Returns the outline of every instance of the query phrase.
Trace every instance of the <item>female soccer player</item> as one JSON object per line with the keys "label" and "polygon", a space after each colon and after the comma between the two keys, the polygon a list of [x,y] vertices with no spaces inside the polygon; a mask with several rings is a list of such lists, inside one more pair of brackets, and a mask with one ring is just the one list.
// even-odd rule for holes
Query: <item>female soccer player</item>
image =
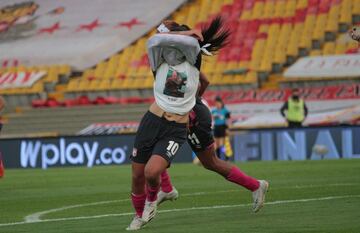
{"label": "female soccer player", "polygon": [[[224,103],[221,97],[217,96],[215,100],[215,108],[211,111],[214,121],[214,132],[216,151],[218,157],[221,158],[223,154],[224,156],[225,154],[225,148],[224,148],[226,133],[228,126],[227,122],[230,118],[230,111],[226,108]],[[225,156],[225,160],[228,160],[227,156]]]}
{"label": "female soccer player", "polygon": [[151,105],[149,110],[144,116],[140,123],[137,133],[131,158],[132,162],[132,193],[131,198],[136,214],[127,230],[138,230],[155,216],[157,205],[157,196],[160,186],[160,176],[170,164],[179,149],[186,140],[189,113],[196,103],[196,94],[198,87],[202,53],[208,54],[221,48],[229,35],[228,31],[222,31],[222,18],[217,17],[205,28],[201,32],[190,30],[187,26],[168,21],[162,24],[158,28],[159,33],[150,38],[148,42],[148,54],[150,65],[155,76],[154,89],[155,102]]}
{"label": "female soccer player", "polygon": [[[253,200],[253,205],[252,209],[254,212],[258,212],[264,204],[265,196],[269,186],[268,182],[263,180],[258,180],[245,174],[237,167],[229,163],[218,158],[216,155],[214,144],[214,140],[211,127],[212,119],[210,110],[205,101],[198,97],[195,106],[190,114],[190,118],[188,138],[188,142],[192,149],[196,154],[203,166],[207,169],[215,172],[222,176],[229,181],[241,186],[242,186],[252,192]],[[168,174],[165,170],[161,176],[161,190],[158,194],[158,203],[168,200],[175,200],[178,196],[178,192],[172,185]],[[200,79],[200,87],[199,96],[201,96],[204,92],[209,83],[205,76],[201,74]]]}

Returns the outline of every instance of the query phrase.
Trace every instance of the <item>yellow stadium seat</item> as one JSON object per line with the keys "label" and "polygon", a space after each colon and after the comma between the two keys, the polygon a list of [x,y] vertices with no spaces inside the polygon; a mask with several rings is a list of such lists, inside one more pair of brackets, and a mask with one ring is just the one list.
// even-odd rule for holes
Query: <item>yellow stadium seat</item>
{"label": "yellow stadium seat", "polygon": [[84,90],[91,91],[95,91],[99,90],[99,88],[101,80],[99,79],[93,79],[95,80],[91,80],[86,87],[86,89]]}
{"label": "yellow stadium seat", "polygon": [[116,78],[117,79],[112,79],[110,85],[110,89],[116,90],[121,89],[123,85],[122,86],[123,80],[118,79]]}
{"label": "yellow stadium seat", "polygon": [[241,20],[250,20],[252,16],[251,14],[253,13],[249,10],[245,11],[243,11],[240,17]]}
{"label": "yellow stadium seat", "polygon": [[309,55],[312,56],[321,56],[322,55],[322,51],[320,50],[311,50]]}
{"label": "yellow stadium seat", "polygon": [[70,79],[70,80],[67,86],[66,91],[69,92],[76,91],[78,89],[79,83],[80,78],[74,78]]}
{"label": "yellow stadium seat", "polygon": [[245,77],[244,81],[249,82],[257,82],[257,73],[252,71],[250,72],[248,72]]}
{"label": "yellow stadium seat", "polygon": [[225,71],[226,67],[226,63],[222,62],[218,62],[217,64],[216,62],[215,72],[217,73],[221,73]]}
{"label": "yellow stadium seat", "polygon": [[335,54],[335,42],[326,42],[324,45],[322,52],[323,50],[323,55],[331,55]]}
{"label": "yellow stadium seat", "polygon": [[342,0],[341,5],[340,13],[340,17],[339,21],[340,23],[349,24],[352,22],[351,8],[352,0]]}
{"label": "yellow stadium seat", "polygon": [[88,90],[89,84],[90,86],[90,81],[86,80],[81,80],[78,85],[77,90],[79,91],[83,91]]}
{"label": "yellow stadium seat", "polygon": [[275,4],[275,8],[274,17],[280,17],[284,15],[285,13],[286,1],[276,1]]}
{"label": "yellow stadium seat", "polygon": [[271,18],[273,15],[275,11],[275,6],[274,2],[268,1],[265,2],[264,11],[263,18]]}
{"label": "yellow stadium seat", "polygon": [[265,6],[265,3],[263,2],[256,2],[253,8],[252,18],[255,19],[261,18],[263,15],[264,10]]}
{"label": "yellow stadium seat", "polygon": [[238,68],[238,62],[237,62],[231,61],[233,62],[228,62],[225,69],[228,70],[234,69]]}
{"label": "yellow stadium seat", "polygon": [[307,6],[308,2],[307,0],[298,0],[297,3],[296,8],[299,9],[305,8]]}
{"label": "yellow stadium seat", "polygon": [[109,90],[110,88],[111,80],[109,79],[104,79],[100,81],[98,89],[101,90]]}
{"label": "yellow stadium seat", "polygon": [[352,14],[356,15],[360,15],[360,1],[356,1],[358,0],[352,2],[353,5],[352,8]]}
{"label": "yellow stadium seat", "polygon": [[335,54],[345,54],[346,50],[346,44],[344,43],[336,43],[335,48]]}
{"label": "yellow stadium seat", "polygon": [[264,59],[261,63],[259,70],[259,71],[266,72],[270,72],[272,68],[272,65],[270,60],[266,59]]}
{"label": "yellow stadium seat", "polygon": [[71,69],[69,65],[60,65],[59,69],[59,73],[63,75],[70,75],[71,71]]}

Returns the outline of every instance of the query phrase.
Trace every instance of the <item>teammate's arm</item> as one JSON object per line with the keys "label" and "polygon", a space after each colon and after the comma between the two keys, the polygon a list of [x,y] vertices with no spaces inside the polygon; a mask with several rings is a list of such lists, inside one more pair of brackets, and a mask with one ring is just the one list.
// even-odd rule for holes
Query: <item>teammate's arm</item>
{"label": "teammate's arm", "polygon": [[199,82],[200,80],[200,86],[198,94],[198,96],[202,97],[200,96],[202,96],[209,85],[210,83],[206,76],[202,73],[200,71],[200,77]]}

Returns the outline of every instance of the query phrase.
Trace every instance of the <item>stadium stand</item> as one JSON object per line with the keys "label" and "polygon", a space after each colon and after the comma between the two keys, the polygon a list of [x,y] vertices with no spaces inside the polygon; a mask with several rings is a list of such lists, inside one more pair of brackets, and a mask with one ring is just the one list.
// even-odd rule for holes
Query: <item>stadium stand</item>
{"label": "stadium stand", "polygon": [[7,124],[2,133],[4,137],[16,137],[48,135],[73,135],[94,122],[118,122],[139,121],[144,113],[147,109],[149,104],[129,104],[125,106],[118,105],[86,106],[79,106],[68,108],[45,108],[41,109],[23,108],[20,112],[7,114],[7,116],[10,120],[11,124]]}
{"label": "stadium stand", "polygon": [[[233,33],[233,37],[229,46],[216,57],[207,59],[204,63],[203,71],[209,78],[213,85],[239,85],[243,88],[276,88],[281,80],[278,74],[272,75],[270,74],[282,72],[282,68],[292,63],[297,57],[309,54],[313,55],[320,50],[323,55],[335,54],[334,39],[338,36],[338,31],[343,32],[347,30],[352,23],[352,18],[357,24],[359,13],[359,3],[355,1],[345,1],[333,0],[319,1],[315,0],[305,1],[262,1],[249,0],[245,1],[211,1],[194,1],[183,7],[172,15],[173,19],[180,22],[185,22],[191,27],[199,27],[215,14],[222,14],[228,18],[229,26]],[[96,67],[85,71],[80,78],[73,79],[68,85],[66,91],[70,92],[136,89],[143,89],[150,88],[152,84],[152,75],[149,71],[146,56],[144,52],[146,36],[131,46],[124,49],[122,53],[114,55],[107,61],[99,63]],[[338,42],[337,54],[342,53],[357,46],[356,42],[350,41],[343,46]],[[227,71],[233,71],[233,74],[223,74]]]}
{"label": "stadium stand", "polygon": [[[297,61],[298,57],[341,54],[347,54],[357,52],[358,44],[347,37],[346,32],[351,26],[360,22],[360,1],[342,0],[304,0],[284,1],[262,0],[196,0],[188,1],[171,14],[170,18],[179,22],[183,22],[191,27],[200,27],[217,14],[225,15],[233,37],[228,47],[215,56],[206,58],[203,64],[203,71],[209,79],[212,85],[210,89],[221,93],[228,90],[237,91],[258,88],[262,90],[276,90],[281,87],[318,86],[345,84],[353,83],[359,80],[354,78],[348,79],[334,77],[326,78],[332,82],[325,82],[323,77],[317,78],[312,77],[297,79],[289,79],[284,77],[282,72]],[[144,36],[136,40],[129,46],[103,60],[90,68],[82,70],[75,70],[71,68],[71,64],[26,67],[22,66],[10,67],[1,68],[0,73],[27,71],[46,71],[46,76],[38,80],[31,87],[7,89],[0,89],[0,94],[4,96],[12,106],[32,105],[36,107],[74,106],[79,105],[84,96],[88,97],[88,103],[92,102],[103,103],[132,103],[139,102],[146,105],[151,93],[153,78],[149,68],[145,48],[147,38],[155,32],[151,31]],[[18,114],[26,115],[38,111],[44,112],[53,110],[26,109],[8,118],[9,125],[5,128],[4,133],[16,133],[19,128],[10,126],[16,123],[16,117],[26,124],[26,118],[19,118]],[[90,111],[99,107],[89,106],[87,107],[73,107],[78,110]],[[74,133],[80,126],[68,131],[57,131],[61,133]],[[60,108],[65,112],[71,113],[71,109]],[[130,96],[136,98],[129,101]],[[96,118],[100,122],[106,121]],[[99,108],[108,108],[107,105]],[[5,131],[9,127],[9,131]]]}

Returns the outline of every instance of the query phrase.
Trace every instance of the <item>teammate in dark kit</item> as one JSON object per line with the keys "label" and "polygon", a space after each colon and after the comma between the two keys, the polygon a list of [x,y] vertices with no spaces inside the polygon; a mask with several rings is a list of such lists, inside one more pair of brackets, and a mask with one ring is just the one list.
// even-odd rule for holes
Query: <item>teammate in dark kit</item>
{"label": "teammate in dark kit", "polygon": [[[268,182],[264,180],[258,180],[245,174],[236,166],[217,157],[215,149],[215,143],[211,128],[212,122],[212,118],[209,106],[207,104],[201,97],[209,84],[209,82],[203,74],[200,74],[200,85],[196,104],[190,114],[188,137],[188,142],[192,149],[196,154],[203,166],[207,169],[215,172],[222,176],[227,180],[236,184],[242,186],[252,192],[253,200],[253,205],[252,210],[257,213],[263,206],[265,199],[265,195],[269,186]],[[158,203],[169,200],[176,200],[178,197],[178,193],[175,187],[171,183],[168,173],[166,171],[161,174],[161,189],[158,195]]]}

